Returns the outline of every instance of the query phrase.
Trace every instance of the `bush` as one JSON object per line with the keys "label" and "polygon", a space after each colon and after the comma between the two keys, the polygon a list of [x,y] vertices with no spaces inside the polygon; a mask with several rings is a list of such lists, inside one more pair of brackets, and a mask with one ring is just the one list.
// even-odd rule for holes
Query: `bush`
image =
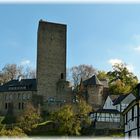
{"label": "bush", "polygon": [[32,104],[28,104],[28,106],[26,106],[25,111],[20,115],[21,116],[17,118],[17,123],[21,124],[20,125],[20,128],[24,130],[24,132],[28,133],[29,132],[34,128],[36,127],[36,123],[37,125],[41,120],[41,118],[40,113],[39,115],[37,108],[36,110]]}
{"label": "bush", "polygon": [[23,137],[27,136],[22,129],[21,129],[17,127],[12,128],[14,129],[5,130],[7,129],[2,129],[0,132],[0,136],[8,136],[6,137],[10,136]]}
{"label": "bush", "polygon": [[1,123],[4,124],[11,124],[16,122],[16,120],[15,116],[11,115],[7,115],[2,119]]}

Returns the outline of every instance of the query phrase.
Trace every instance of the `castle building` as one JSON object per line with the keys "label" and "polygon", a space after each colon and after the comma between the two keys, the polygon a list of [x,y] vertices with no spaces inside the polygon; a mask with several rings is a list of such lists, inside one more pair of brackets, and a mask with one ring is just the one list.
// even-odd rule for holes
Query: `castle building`
{"label": "castle building", "polygon": [[96,75],[94,75],[88,79],[83,81],[81,80],[79,87],[79,92],[80,96],[82,96],[87,102],[89,104],[93,107],[94,111],[98,110],[98,109],[102,108],[103,105],[107,96],[108,92],[108,84],[106,80],[99,80]]}
{"label": "castle building", "polygon": [[[8,113],[18,114],[22,112],[25,108],[28,103],[33,103],[36,107],[40,107],[42,111],[54,111],[63,105],[68,104],[73,104],[74,99],[74,95],[68,81],[66,81],[66,55],[67,51],[66,47],[67,37],[67,26],[64,24],[53,23],[46,21],[40,20],[39,23],[37,35],[37,79],[20,79],[12,80],[0,86],[0,115],[4,115]],[[103,103],[103,98],[105,90],[109,88],[104,83],[99,81],[96,76],[94,76],[83,82],[84,87],[84,91],[86,92],[88,103],[95,108],[100,108]]]}
{"label": "castle building", "polygon": [[72,89],[69,85],[69,83],[66,79],[66,40],[67,26],[63,24],[53,23],[45,21],[40,20],[39,23],[38,29],[37,48],[37,79],[28,79],[12,80],[8,82],[1,86],[0,87],[0,97],[1,101],[0,106],[0,114],[5,114],[9,112],[14,112],[12,113],[17,114],[23,111],[26,105],[30,102],[34,102],[38,105],[41,104],[43,110],[53,111],[57,108],[61,107],[62,105],[67,103],[71,103],[73,98],[72,93]]}
{"label": "castle building", "polygon": [[53,23],[41,21],[40,20],[38,30],[37,51],[37,94],[42,96],[43,98],[44,108],[47,108],[48,110],[52,110],[59,106],[61,106],[61,104],[70,103],[72,102],[72,90],[69,86],[69,82],[67,81],[66,80],[66,42],[67,26],[63,24]]}

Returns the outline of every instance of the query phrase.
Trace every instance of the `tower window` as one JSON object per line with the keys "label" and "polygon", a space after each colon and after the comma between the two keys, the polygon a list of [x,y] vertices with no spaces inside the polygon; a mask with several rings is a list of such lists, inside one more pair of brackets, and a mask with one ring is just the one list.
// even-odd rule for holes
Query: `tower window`
{"label": "tower window", "polygon": [[62,72],[61,75],[61,79],[64,79],[64,76]]}

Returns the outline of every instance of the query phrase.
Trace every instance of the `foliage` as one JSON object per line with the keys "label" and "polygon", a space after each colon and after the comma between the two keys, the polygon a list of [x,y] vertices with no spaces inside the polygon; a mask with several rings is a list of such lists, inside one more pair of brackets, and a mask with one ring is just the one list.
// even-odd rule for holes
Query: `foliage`
{"label": "foliage", "polygon": [[108,78],[107,72],[103,71],[98,71],[97,76],[99,80],[105,79],[109,79]]}
{"label": "foliage", "polygon": [[18,127],[14,127],[13,129],[7,129],[9,130],[3,129],[0,131],[0,136],[10,136],[23,137],[27,136],[22,129]]}
{"label": "foliage", "polygon": [[8,114],[3,118],[4,119],[0,122],[3,124],[11,124],[16,122],[16,120],[15,116]]}
{"label": "foliage", "polygon": [[83,65],[75,66],[74,66],[70,69],[73,81],[75,87],[78,85],[82,77],[83,80],[85,80],[89,78],[94,74],[96,73],[96,69],[91,66],[93,65],[89,65],[81,64]]}
{"label": "foliage", "polygon": [[41,121],[41,117],[39,111],[38,110],[34,108],[32,104],[28,104],[25,109],[23,113],[17,118],[17,123],[19,123],[21,128],[26,132],[32,131],[30,130],[35,127],[36,127],[36,123],[37,124]]}
{"label": "foliage", "polygon": [[87,104],[85,100],[81,99],[79,99],[79,101],[77,105],[77,112],[76,113],[78,118],[80,118],[80,122],[82,127],[86,127],[90,126],[91,122],[90,118],[89,117],[89,112],[93,111],[92,110],[92,107],[88,104]]}
{"label": "foliage", "polygon": [[75,135],[81,135],[81,129],[84,128],[89,127],[91,123],[91,122],[88,115],[91,110],[92,110],[91,106],[88,105],[85,101],[81,99],[81,101],[80,99],[76,106],[66,105],[61,108],[61,109],[56,112],[52,113],[50,119],[55,122],[55,124],[59,126],[57,132],[58,130],[59,134],[64,135],[74,136]]}
{"label": "foliage", "polygon": [[54,113],[52,113],[51,118],[57,125],[58,123],[59,129],[58,127],[58,132],[63,135],[80,135],[80,131],[81,129],[80,124],[80,120],[76,118],[75,113],[73,111],[72,107],[73,106],[67,105],[63,107],[58,111]]}
{"label": "foliage", "polygon": [[93,111],[92,110],[92,107],[88,104],[87,104],[85,100],[81,99],[79,99],[79,101],[77,105],[77,114],[80,116],[87,116],[89,112]]}
{"label": "foliage", "polygon": [[127,69],[126,64],[122,64],[124,63],[121,64],[117,64],[113,65],[113,71],[110,71],[107,73],[109,77],[109,88],[111,92],[111,93],[116,94],[128,93],[135,87],[138,82],[138,80],[136,76],[131,72]]}

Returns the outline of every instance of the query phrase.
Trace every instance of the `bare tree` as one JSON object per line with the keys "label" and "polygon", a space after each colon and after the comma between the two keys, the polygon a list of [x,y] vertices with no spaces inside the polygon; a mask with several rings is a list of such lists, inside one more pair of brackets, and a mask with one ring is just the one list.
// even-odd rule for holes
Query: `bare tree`
{"label": "bare tree", "polygon": [[92,75],[97,73],[97,72],[95,68],[94,69],[92,65],[88,65],[82,64],[83,65],[75,66],[74,66],[70,69],[71,73],[72,80],[75,87],[78,85],[82,77],[82,80],[85,80],[91,77]]}
{"label": "bare tree", "polygon": [[25,79],[30,78],[36,78],[36,70],[32,69],[29,67],[26,68],[26,69],[22,66],[21,65],[19,66],[15,64],[6,64],[2,69],[0,72],[0,85],[5,83],[11,80],[16,79],[17,79],[20,74],[24,79],[27,78]]}
{"label": "bare tree", "polygon": [[27,67],[25,70],[25,71],[23,75],[24,78],[27,79],[32,78],[36,78],[36,70],[31,68],[32,67]]}
{"label": "bare tree", "polygon": [[22,70],[23,70],[21,66],[17,66],[16,64],[6,64],[0,73],[0,83],[4,83],[11,80],[15,79],[19,76],[18,75],[22,74]]}

